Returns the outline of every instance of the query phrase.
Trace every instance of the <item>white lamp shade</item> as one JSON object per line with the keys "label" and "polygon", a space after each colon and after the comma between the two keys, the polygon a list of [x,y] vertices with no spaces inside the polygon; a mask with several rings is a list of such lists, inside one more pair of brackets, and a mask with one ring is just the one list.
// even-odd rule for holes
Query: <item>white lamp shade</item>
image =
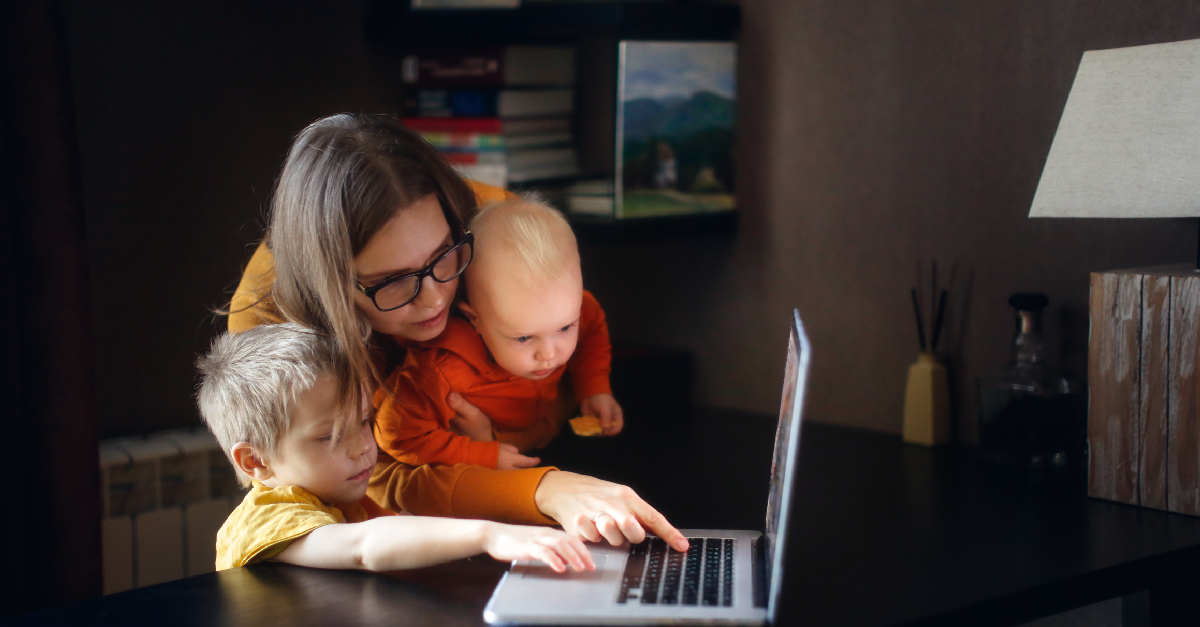
{"label": "white lamp shade", "polygon": [[1031,207],[1029,217],[1086,217],[1127,218],[1200,216],[1200,39],[1170,43],[1084,53]]}

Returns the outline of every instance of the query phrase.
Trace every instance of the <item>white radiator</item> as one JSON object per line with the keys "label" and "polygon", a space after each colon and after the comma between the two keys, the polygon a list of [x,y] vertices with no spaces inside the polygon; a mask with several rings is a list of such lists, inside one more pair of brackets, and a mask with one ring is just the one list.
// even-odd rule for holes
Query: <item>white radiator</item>
{"label": "white radiator", "polygon": [[104,593],[108,594],[212,571],[215,563],[215,535],[228,515],[244,496],[232,468],[214,438],[205,429],[165,431],[140,438],[121,438],[100,441]]}

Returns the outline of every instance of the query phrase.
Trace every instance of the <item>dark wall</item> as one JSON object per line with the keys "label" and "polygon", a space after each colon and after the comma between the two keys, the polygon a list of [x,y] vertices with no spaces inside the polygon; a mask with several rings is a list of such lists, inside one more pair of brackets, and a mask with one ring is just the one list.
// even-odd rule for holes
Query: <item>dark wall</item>
{"label": "dark wall", "polygon": [[[774,413],[777,408],[788,310],[800,307],[815,342],[814,418],[898,432],[905,371],[917,352],[908,295],[918,259],[960,264],[960,288],[953,297],[950,344],[960,387],[1005,362],[1012,325],[1006,297],[1016,290],[1042,290],[1052,298],[1046,328],[1060,363],[1082,376],[1086,353],[1088,271],[1193,259],[1196,223],[1188,221],[1029,220],[1026,215],[1080,56],[1085,50],[1200,38],[1200,5],[1161,0],[1016,0],[1004,2],[835,0],[745,0],[739,77],[742,227],[733,237],[659,241],[623,247],[585,246],[585,278],[608,310],[615,339],[688,348],[697,354],[698,402]],[[290,136],[312,120],[335,111],[394,111],[396,80],[362,39],[362,3],[189,1],[92,3],[69,0],[67,10],[88,222],[102,425],[107,434],[192,423],[192,360],[215,332],[208,308],[221,304],[259,235],[267,194]]]}
{"label": "dark wall", "polygon": [[1028,209],[1082,53],[1087,50],[1156,43],[1200,37],[1200,4],[1163,1],[1016,0],[1009,2],[830,0],[745,0],[739,64],[740,198],[744,226],[736,237],[646,244],[622,249],[594,247],[585,258],[591,287],[608,307],[614,336],[693,349],[697,354],[699,400],[705,404],[777,412],[788,311],[797,306],[808,323],[815,353],[811,414],[815,419],[899,432],[905,377],[918,349],[908,289],[915,283],[916,260],[938,259],[945,283],[952,263],[959,264],[959,287],[952,296],[949,344],[959,391],[960,428],[966,440],[974,437],[972,381],[1006,363],[1014,324],[1006,298],[1015,291],[1043,291],[1052,299],[1045,321],[1053,359],[1079,378],[1086,374],[1088,272],[1191,260],[1195,254],[1196,220],[1028,220]]}
{"label": "dark wall", "polygon": [[391,111],[398,97],[387,67],[376,65],[363,39],[363,7],[357,2],[278,1],[249,3],[226,0],[83,2],[68,0],[66,10],[87,212],[102,430],[105,435],[195,424],[193,359],[225,324],[209,311],[224,304],[261,234],[269,192],[291,137],[312,120],[340,111]]}

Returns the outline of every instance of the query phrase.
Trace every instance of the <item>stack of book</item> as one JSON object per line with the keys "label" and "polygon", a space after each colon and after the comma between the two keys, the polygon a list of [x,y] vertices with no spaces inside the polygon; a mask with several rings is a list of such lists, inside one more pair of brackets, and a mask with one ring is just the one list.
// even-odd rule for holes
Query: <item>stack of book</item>
{"label": "stack of book", "polygon": [[501,46],[488,48],[443,50],[406,56],[403,62],[403,78],[405,85],[404,124],[421,133],[451,161],[465,177],[502,187],[531,181],[577,176],[579,168],[571,121],[575,97],[575,55],[572,47]]}

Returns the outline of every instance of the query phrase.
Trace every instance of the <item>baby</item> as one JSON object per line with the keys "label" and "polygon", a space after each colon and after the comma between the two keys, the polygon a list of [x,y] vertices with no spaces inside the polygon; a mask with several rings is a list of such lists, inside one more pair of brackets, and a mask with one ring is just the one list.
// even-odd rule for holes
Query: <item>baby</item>
{"label": "baby", "polygon": [[366,497],[367,484],[377,456],[367,395],[357,390],[345,390],[336,377],[338,357],[325,336],[294,324],[260,326],[236,335],[224,335],[197,364],[203,378],[197,395],[202,418],[215,435],[242,482],[251,489],[218,532],[216,569],[221,570],[268,559],[319,568],[348,568],[381,571],[416,568],[486,552],[498,560],[539,559],[556,571],[595,569],[585,545],[565,533],[547,528],[515,526],[483,521],[393,515]]}
{"label": "baby", "polygon": [[[414,465],[467,463],[502,469],[532,467],[541,460],[519,454],[548,444],[556,435],[573,402],[571,394],[559,394],[564,373],[583,414],[598,417],[604,435],[616,435],[623,427],[623,414],[609,387],[611,349],[604,314],[595,298],[582,287],[579,252],[570,226],[557,210],[530,200],[510,200],[485,206],[472,217],[469,227],[475,238],[474,258],[465,275],[467,297],[459,306],[464,318],[450,317],[442,335],[410,347],[404,364],[389,377],[386,390],[377,391],[377,439],[381,447],[398,461]],[[455,393],[476,407],[491,420],[463,421],[450,406]]]}

